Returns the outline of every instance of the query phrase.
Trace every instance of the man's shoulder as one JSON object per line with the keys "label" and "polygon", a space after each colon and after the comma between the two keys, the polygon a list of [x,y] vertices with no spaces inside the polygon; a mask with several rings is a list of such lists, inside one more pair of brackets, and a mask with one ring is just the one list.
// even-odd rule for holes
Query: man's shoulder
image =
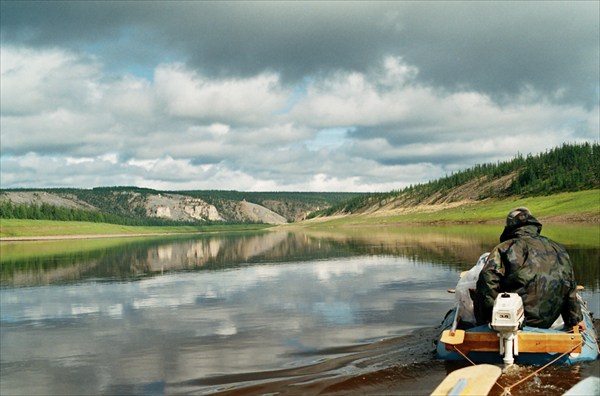
{"label": "man's shoulder", "polygon": [[562,253],[567,253],[566,248],[561,244],[547,237],[537,234],[539,235],[526,235],[504,241],[497,245],[495,249],[499,251],[517,250],[521,249],[526,250],[534,249],[554,251]]}
{"label": "man's shoulder", "polygon": [[566,248],[560,243],[545,236],[539,235],[535,238],[537,238],[542,241],[546,244],[551,245],[561,250],[566,251]]}

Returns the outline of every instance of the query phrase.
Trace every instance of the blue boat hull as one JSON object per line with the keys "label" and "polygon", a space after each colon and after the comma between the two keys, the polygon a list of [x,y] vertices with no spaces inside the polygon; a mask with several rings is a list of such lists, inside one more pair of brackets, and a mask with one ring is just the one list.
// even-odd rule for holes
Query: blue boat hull
{"label": "blue boat hull", "polygon": [[[599,356],[592,316],[582,302],[582,310],[584,317],[584,321],[587,329],[581,332],[583,341],[581,353],[575,354],[567,354],[558,360],[556,364],[570,365],[578,362],[596,360]],[[515,356],[515,363],[519,364],[534,365],[541,365],[546,364],[552,361],[563,353],[527,353],[523,352]],[[503,357],[497,352],[485,352],[471,351],[465,354],[471,360],[475,363],[503,364]],[[453,361],[463,361],[466,359],[462,355],[454,350],[447,350],[446,345],[438,337],[436,351],[437,357],[444,360]],[[522,330],[523,333],[553,333],[564,334],[562,330],[536,328],[525,326]],[[465,330],[466,333],[472,332],[481,333],[496,333],[486,325],[474,327]],[[454,315],[453,309],[446,317],[442,325],[440,336],[443,331],[451,328]],[[460,349],[460,345],[456,346]]]}

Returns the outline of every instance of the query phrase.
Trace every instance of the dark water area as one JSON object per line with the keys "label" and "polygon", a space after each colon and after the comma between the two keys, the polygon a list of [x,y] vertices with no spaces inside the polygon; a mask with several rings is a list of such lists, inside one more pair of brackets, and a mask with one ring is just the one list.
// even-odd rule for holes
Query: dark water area
{"label": "dark water area", "polygon": [[[485,231],[433,228],[326,231],[264,232],[254,234],[189,236],[92,241],[1,242],[0,249],[0,395],[70,395],[335,394],[412,395],[429,394],[448,372],[461,367],[461,363],[450,364],[434,359],[433,346],[439,324],[455,300],[446,290],[455,287],[459,273],[471,267],[482,253],[494,247],[497,237]],[[598,361],[570,367],[551,367],[512,394],[559,395],[582,378],[600,374]],[[600,309],[600,275],[598,271],[600,247],[568,246],[579,283],[585,286],[582,295],[594,313]],[[516,381],[534,369],[525,367],[502,376],[503,386]]]}

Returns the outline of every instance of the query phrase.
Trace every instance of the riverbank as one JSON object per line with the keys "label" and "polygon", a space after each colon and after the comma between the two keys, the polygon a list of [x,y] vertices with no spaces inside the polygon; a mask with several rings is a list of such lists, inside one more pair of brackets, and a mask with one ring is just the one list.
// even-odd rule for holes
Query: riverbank
{"label": "riverbank", "polygon": [[511,198],[493,200],[456,202],[439,205],[422,205],[396,208],[390,207],[358,213],[315,218],[299,222],[275,226],[268,224],[230,224],[187,226],[126,226],[114,224],[65,221],[0,219],[0,241],[40,240],[49,239],[78,239],[151,236],[225,232],[241,232],[262,230],[273,227],[287,229],[369,227],[421,225],[503,224],[507,212],[515,207],[526,205],[543,224],[600,224],[600,190],[589,190],[578,192],[557,194],[543,197]]}
{"label": "riverbank", "polygon": [[71,235],[59,235],[37,236],[4,237],[0,237],[0,242],[42,241],[63,240],[73,240],[96,239],[121,238],[143,237],[166,236],[187,235],[191,235],[203,233],[204,232],[190,232],[184,233],[166,232],[164,233],[139,233],[117,234],[105,234]]}
{"label": "riverbank", "polygon": [[0,241],[48,240],[59,239],[79,239],[135,237],[169,235],[180,235],[204,233],[214,233],[241,232],[262,230],[273,226],[265,224],[245,224],[198,226],[127,226],[115,224],[85,222],[65,221],[37,220],[9,219],[0,219]]}

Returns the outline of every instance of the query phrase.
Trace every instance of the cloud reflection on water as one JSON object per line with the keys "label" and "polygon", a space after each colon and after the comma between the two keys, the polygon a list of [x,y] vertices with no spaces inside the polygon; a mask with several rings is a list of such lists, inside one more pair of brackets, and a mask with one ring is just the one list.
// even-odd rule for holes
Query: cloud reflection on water
{"label": "cloud reflection on water", "polygon": [[[285,366],[301,364],[298,357],[290,359],[294,352],[314,351],[309,360],[317,358],[319,350],[392,335],[424,322],[431,322],[431,318],[420,318],[417,312],[409,318],[400,311],[406,304],[418,304],[419,296],[407,282],[405,290],[382,287],[409,274],[419,285],[436,278],[431,287],[439,288],[438,310],[445,309],[444,287],[454,276],[426,263],[420,264],[392,257],[384,258],[357,257],[359,258],[247,266],[232,270],[170,274],[133,282],[93,283],[2,290],[2,346],[3,387],[9,394],[16,389],[32,390],[46,387],[54,393],[60,389],[54,375],[59,368],[81,378],[68,385],[67,393],[93,389],[100,393],[105,392],[103,377],[111,384],[139,384],[165,380],[169,382],[253,370],[271,370]],[[33,378],[26,382],[10,368],[19,365]],[[34,344],[35,365],[31,356],[32,340],[37,340]]]}
{"label": "cloud reflection on water", "polygon": [[96,255],[73,256],[72,273],[79,272],[77,280],[59,278],[65,269],[51,266],[24,267],[10,279],[54,279],[48,284],[35,284],[24,287],[3,286],[0,292],[2,394],[24,393],[87,394],[129,394],[151,392],[171,393],[173,384],[189,383],[192,391],[203,389],[223,376],[272,371],[277,369],[303,366],[332,356],[332,350],[406,333],[412,329],[436,326],[453,301],[445,290],[454,286],[463,261],[480,250],[485,241],[475,239],[469,244],[465,238],[435,235],[429,238],[412,234],[404,237],[379,233],[366,238],[359,235],[267,233],[263,235],[220,238],[180,239],[128,245]]}

